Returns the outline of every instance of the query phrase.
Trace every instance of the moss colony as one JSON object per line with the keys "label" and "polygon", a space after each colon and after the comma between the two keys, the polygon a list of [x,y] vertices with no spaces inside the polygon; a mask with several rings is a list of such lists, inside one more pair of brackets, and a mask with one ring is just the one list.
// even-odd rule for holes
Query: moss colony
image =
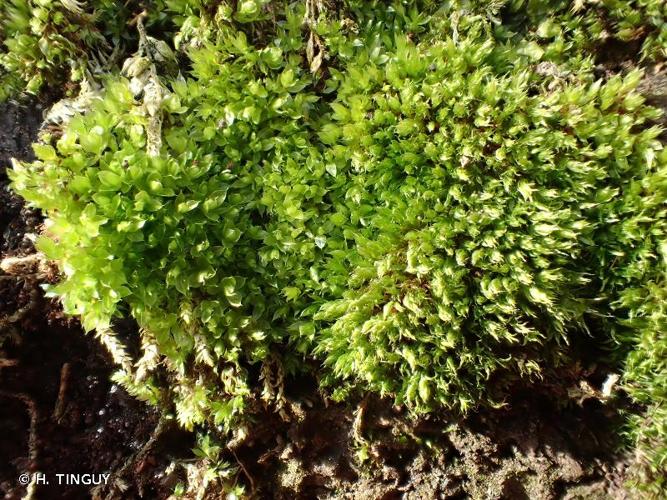
{"label": "moss colony", "polygon": [[[637,69],[601,79],[595,58],[615,47],[633,47],[643,64],[659,63],[667,57],[667,4],[659,0],[615,1],[375,2],[158,1],[137,17],[113,12],[116,2],[92,2],[95,13],[86,14],[73,2],[14,0],[0,10],[7,46],[1,60],[16,89],[35,90],[73,57],[84,81],[85,112],[66,117],[57,133],[45,133],[34,147],[38,161],[14,165],[13,188],[49,217],[38,248],[60,265],[64,279],[51,291],[110,347],[122,369],[116,376],[133,394],[174,410],[185,428],[238,430],[262,388],[248,374],[259,366],[277,366],[289,373],[314,369],[322,387],[340,401],[371,390],[419,414],[447,409],[464,413],[482,405],[504,405],[516,383],[538,383],[541,375],[577,357],[573,344],[604,348],[638,409],[628,425],[646,470],[639,486],[660,493],[667,468],[667,318],[665,308],[667,153],[660,142],[659,111],[646,105],[637,88],[643,73]],[[93,78],[91,49],[100,43],[137,51],[115,70]],[[141,355],[133,359],[113,333],[113,318],[130,315],[140,326]],[[93,20],[97,31],[74,30],[74,24]]]}

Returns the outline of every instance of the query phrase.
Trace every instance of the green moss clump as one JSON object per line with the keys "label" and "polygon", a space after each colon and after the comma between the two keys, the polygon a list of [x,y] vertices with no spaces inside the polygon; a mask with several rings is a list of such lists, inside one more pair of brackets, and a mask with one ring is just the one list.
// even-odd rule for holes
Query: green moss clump
{"label": "green moss clump", "polygon": [[[628,427],[629,433],[636,444],[636,454],[640,464],[647,466],[638,470],[635,481],[646,490],[660,496],[667,486],[667,411],[665,404],[667,397],[667,292],[667,170],[665,163],[667,152],[663,149],[657,162],[659,166],[647,176],[634,179],[616,203],[610,214],[620,220],[604,237],[602,248],[607,248],[607,255],[601,257],[606,265],[601,277],[608,288],[607,295],[617,298],[612,304],[613,321],[608,324],[609,331],[629,352],[624,368],[625,389],[636,402],[647,407],[646,413],[632,417]],[[647,165],[654,165],[656,160],[649,154],[645,156]]]}
{"label": "green moss clump", "polygon": [[[568,346],[594,326],[607,343],[618,342],[619,357],[629,354],[626,381],[635,400],[652,405],[653,424],[635,429],[655,471],[664,470],[664,244],[667,159],[654,122],[660,115],[636,93],[640,70],[602,82],[594,78],[591,59],[581,51],[574,59],[565,56],[578,47],[575,38],[545,44],[524,28],[531,15],[498,25],[502,5],[484,10],[441,8],[433,3],[348,2],[340,14],[314,9],[315,4],[256,1],[230,6],[225,2],[206,4],[205,14],[178,2],[166,3],[180,15],[178,40],[190,61],[186,76],[159,76],[162,53],[149,43],[124,66],[124,75],[109,77],[104,96],[66,125],[61,137],[46,135],[36,147],[37,162],[17,165],[11,173],[14,189],[48,215],[47,231],[38,247],[61,265],[65,278],[52,292],[61,297],[68,313],[80,315],[86,330],[97,330],[124,367],[117,379],[144,399],[174,403],[179,421],[187,428],[210,425],[233,431],[260,390],[250,375],[251,366],[282,366],[288,373],[305,369],[305,357],[321,361],[320,382],[342,401],[354,390],[376,391],[419,413],[502,404],[512,382],[534,380],[576,354]],[[113,317],[131,314],[141,326],[141,359],[131,360],[111,333]],[[556,16],[553,21],[562,33],[577,29]]]}
{"label": "green moss clump", "polygon": [[499,0],[495,1],[459,0],[452,3],[452,10],[460,9],[467,15],[474,14],[483,16],[493,21],[495,36],[521,46],[533,55],[569,66],[577,67],[587,59],[592,58],[612,63],[623,62],[618,58],[634,58],[645,63],[664,61],[667,57],[667,4],[661,0],[602,0],[598,1],[576,0]]}
{"label": "green moss clump", "polygon": [[0,5],[0,102],[24,92],[37,95],[46,85],[59,92],[61,87],[104,72],[113,70],[119,59],[137,43],[136,30],[128,25],[136,22],[136,16],[146,8],[150,10],[150,24],[164,27],[168,24],[165,19],[162,2],[149,2],[149,7],[140,1],[129,1],[95,0],[91,2],[80,2],[76,0],[5,0]]}

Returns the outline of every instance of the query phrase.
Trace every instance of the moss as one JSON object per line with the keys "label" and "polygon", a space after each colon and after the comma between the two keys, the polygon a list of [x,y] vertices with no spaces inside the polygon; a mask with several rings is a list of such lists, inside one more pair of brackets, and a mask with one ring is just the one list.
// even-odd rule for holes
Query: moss
{"label": "moss", "polygon": [[[632,422],[636,438],[656,478],[664,466],[664,247],[667,156],[654,123],[660,115],[635,91],[643,74],[636,71],[597,81],[590,52],[603,37],[603,24],[620,40],[648,21],[644,56],[659,58],[664,14],[659,3],[643,2],[571,9],[563,2],[458,2],[442,7],[433,2],[346,2],[337,12],[320,3],[248,2],[165,3],[178,16],[174,47],[139,30],[139,51],[123,65],[123,73],[108,76],[102,96],[64,125],[61,136],[45,134],[35,148],[37,162],[14,165],[13,188],[48,215],[48,230],[38,246],[61,266],[65,279],[51,291],[113,350],[124,368],[117,378],[140,398],[174,405],[180,423],[187,428],[220,426],[230,433],[238,430],[259,392],[251,375],[258,365],[279,364],[287,374],[311,369],[304,357],[322,364],[317,377],[336,399],[345,400],[355,391],[373,391],[393,398],[416,414],[451,409],[464,413],[481,405],[502,406],[515,382],[537,383],[543,372],[577,356],[571,342],[595,327],[606,344],[616,343],[616,359],[627,356],[625,382],[635,401],[653,408]],[[141,359],[131,360],[109,328],[114,317],[130,313],[141,326]]]}

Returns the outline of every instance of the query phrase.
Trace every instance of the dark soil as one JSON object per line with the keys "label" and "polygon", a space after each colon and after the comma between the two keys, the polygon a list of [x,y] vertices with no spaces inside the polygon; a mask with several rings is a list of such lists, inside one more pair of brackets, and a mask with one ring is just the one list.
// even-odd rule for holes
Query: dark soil
{"label": "dark soil", "polygon": [[31,252],[31,246],[22,241],[22,237],[27,231],[27,226],[35,226],[38,222],[38,217],[34,210],[25,209],[21,199],[6,189],[7,181],[5,170],[9,165],[12,157],[28,159],[32,157],[32,151],[31,146],[41,122],[42,103],[34,102],[26,106],[10,105],[0,105],[0,251],[5,255],[15,254],[20,251]]}
{"label": "dark soil", "polygon": [[[482,411],[465,420],[441,415],[413,422],[390,402],[368,397],[355,407],[326,404],[313,390],[286,398],[289,418],[285,421],[272,412],[259,417],[249,433],[250,437],[235,450],[235,457],[244,468],[244,482],[253,486],[250,490],[256,498],[297,499],[452,499],[464,498],[485,499],[628,499],[624,486],[627,463],[614,452],[618,442],[614,429],[619,425],[615,412],[594,400],[559,408],[547,394],[531,392],[517,393],[511,408],[497,411]],[[358,459],[359,450],[368,456],[362,464]]]}

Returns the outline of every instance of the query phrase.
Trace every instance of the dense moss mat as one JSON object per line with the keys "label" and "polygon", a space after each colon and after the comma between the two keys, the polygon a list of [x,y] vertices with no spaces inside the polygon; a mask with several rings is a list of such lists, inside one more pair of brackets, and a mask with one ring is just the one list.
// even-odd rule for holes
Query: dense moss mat
{"label": "dense moss mat", "polygon": [[[99,92],[88,83],[77,102],[86,112],[58,115],[62,123],[34,146],[37,162],[14,165],[13,188],[49,216],[39,248],[62,267],[63,281],[51,291],[108,345],[122,369],[116,376],[134,395],[173,408],[182,426],[239,432],[257,397],[281,406],[281,374],[310,370],[303,359],[317,360],[320,385],[341,401],[358,391],[374,391],[419,414],[448,409],[463,413],[482,405],[503,406],[516,383],[538,383],[543,373],[576,360],[583,337],[610,353],[604,363],[623,371],[624,389],[646,409],[629,420],[645,469],[642,485],[660,492],[667,459],[665,436],[665,202],[667,198],[667,155],[660,141],[659,111],[646,105],[637,88],[643,74],[637,69],[603,80],[597,78],[602,50],[609,41],[634,43],[636,61],[659,61],[665,57],[665,5],[660,2],[452,2],[442,6],[433,2],[250,2],[160,2],[176,27],[173,39],[143,27],[161,23],[147,11],[130,16],[137,29],[137,53],[103,78]],[[139,357],[132,357],[111,329],[113,318],[130,314],[141,327]],[[8,42],[9,57],[24,57]]]}

